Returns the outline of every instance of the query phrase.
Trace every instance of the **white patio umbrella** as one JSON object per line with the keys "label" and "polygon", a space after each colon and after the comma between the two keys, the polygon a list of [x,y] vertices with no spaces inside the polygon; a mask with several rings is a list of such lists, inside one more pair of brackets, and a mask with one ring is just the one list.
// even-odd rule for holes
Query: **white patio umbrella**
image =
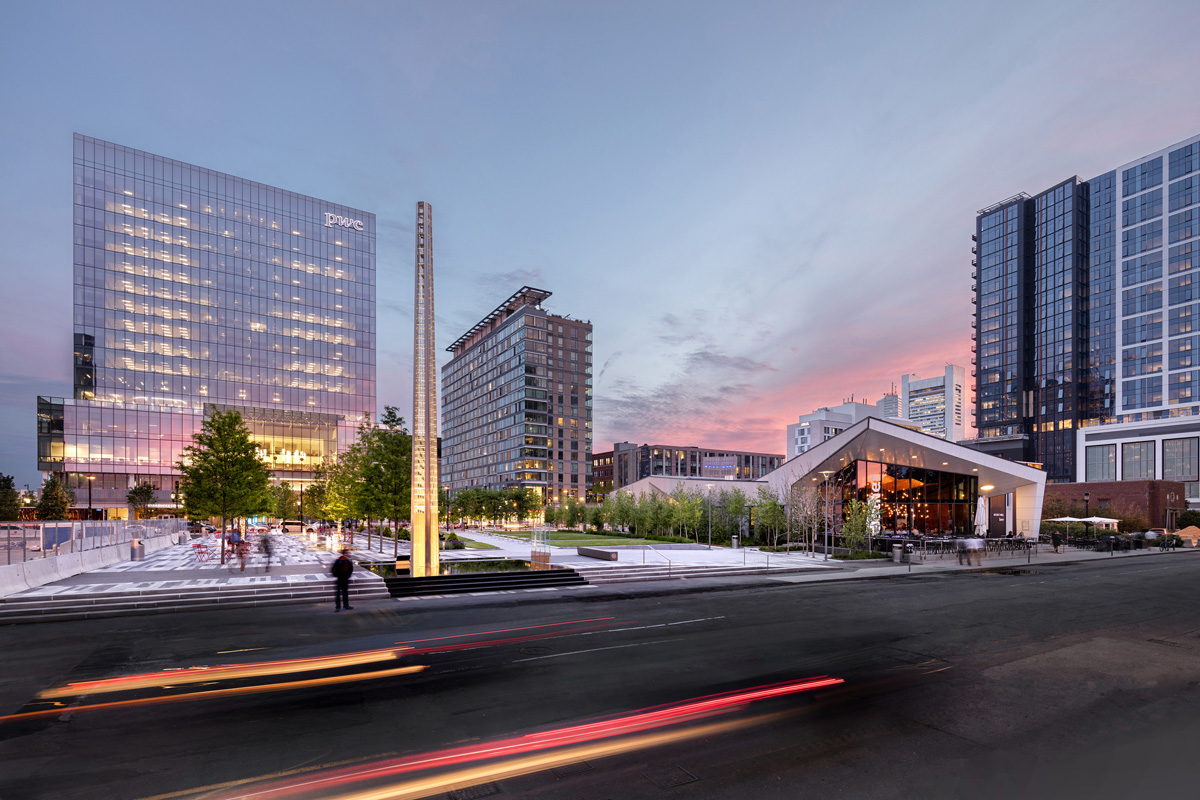
{"label": "white patio umbrella", "polygon": [[982,538],[986,536],[988,520],[988,514],[985,497],[981,496],[978,499],[977,510],[974,521],[975,529],[975,535]]}
{"label": "white patio umbrella", "polygon": [[[1045,521],[1058,522],[1080,522],[1089,521],[1082,518],[1077,518],[1070,516],[1062,516],[1064,517],[1054,518]],[[1094,522],[1094,519],[1090,520]]]}
{"label": "white patio umbrella", "polygon": [[1099,524],[1116,523],[1120,521],[1118,519],[1101,517],[1099,516],[1094,516],[1092,517],[1084,518],[1079,521],[1095,524]]}

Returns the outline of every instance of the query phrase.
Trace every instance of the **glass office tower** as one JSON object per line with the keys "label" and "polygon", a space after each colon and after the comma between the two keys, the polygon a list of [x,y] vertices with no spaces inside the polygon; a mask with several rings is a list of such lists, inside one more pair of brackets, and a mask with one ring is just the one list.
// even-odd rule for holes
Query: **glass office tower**
{"label": "glass office tower", "polygon": [[592,327],[591,323],[546,313],[540,305],[551,293],[526,285],[447,348],[454,356],[442,369],[442,481],[452,492],[473,487],[490,488],[531,487],[548,502],[558,502],[572,495],[583,502],[590,482],[592,438]]}
{"label": "glass office tower", "polygon": [[977,217],[976,418],[979,449],[1016,459],[1043,463],[1052,482],[1076,480],[1076,430],[1098,424],[1153,421],[1200,414],[1200,278],[1200,139],[1199,135],[1082,182],[1076,176],[1033,198],[1023,194],[981,211]]}
{"label": "glass office tower", "polygon": [[74,142],[74,398],[39,398],[38,469],[64,473],[70,486],[86,490],[87,476],[93,476],[93,504],[121,513],[129,486],[146,479],[160,488],[158,505],[171,508],[174,467],[210,405],[240,411],[276,477],[303,486],[318,465],[352,441],[358,424],[375,409],[375,216],[366,212],[76,134]]}

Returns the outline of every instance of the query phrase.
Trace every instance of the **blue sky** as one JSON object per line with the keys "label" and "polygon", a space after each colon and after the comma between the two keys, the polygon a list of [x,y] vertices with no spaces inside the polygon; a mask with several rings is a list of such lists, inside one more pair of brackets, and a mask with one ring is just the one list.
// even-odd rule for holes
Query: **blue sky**
{"label": "blue sky", "polygon": [[875,400],[905,373],[938,374],[947,362],[969,364],[970,240],[976,210],[1020,191],[1036,192],[1076,173],[1084,179],[1199,132],[1200,4],[1186,2],[834,3],[776,2],[279,2],[133,3],[10,3],[0,35],[0,275],[6,292],[0,326],[0,471],[35,484],[35,397],[71,394],[71,133],[78,132],[363,209],[378,215],[379,399],[411,418],[412,219],[418,199],[434,204],[438,339],[444,347],[524,283],[553,291],[548,310],[591,320],[595,328],[595,450],[616,440],[737,447],[783,453],[784,426],[798,415],[851,396]]}

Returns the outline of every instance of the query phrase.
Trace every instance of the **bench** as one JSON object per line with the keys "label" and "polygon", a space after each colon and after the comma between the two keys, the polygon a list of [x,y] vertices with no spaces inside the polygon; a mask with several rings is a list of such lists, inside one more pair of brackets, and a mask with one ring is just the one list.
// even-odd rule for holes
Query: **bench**
{"label": "bench", "polygon": [[618,552],[614,550],[607,550],[591,547],[577,547],[577,554],[583,556],[601,560],[614,561],[618,560]]}

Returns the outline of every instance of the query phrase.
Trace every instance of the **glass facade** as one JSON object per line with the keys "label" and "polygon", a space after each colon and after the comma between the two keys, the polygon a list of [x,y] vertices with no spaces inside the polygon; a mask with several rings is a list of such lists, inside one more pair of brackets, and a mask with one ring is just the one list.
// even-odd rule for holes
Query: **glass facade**
{"label": "glass facade", "polygon": [[[1147,421],[1200,414],[1200,208],[1200,139],[1199,135],[1081,183],[1076,177],[1033,198],[1022,194],[982,211],[977,219],[977,427],[980,439],[1018,435],[1027,439],[1020,457],[1045,464],[1051,481],[1075,480],[1074,445],[1077,428],[1100,424]],[[1015,301],[1018,323],[1015,335],[1009,325]]]}
{"label": "glass facade", "polygon": [[447,349],[455,356],[442,369],[442,481],[452,492],[473,487],[500,488],[523,486],[536,488],[550,503],[572,495],[584,501],[590,482],[592,435],[592,324],[546,313],[539,305],[551,293],[525,286]]}
{"label": "glass facade", "polygon": [[835,512],[841,515],[845,504],[853,499],[865,503],[874,495],[879,503],[881,534],[961,534],[973,531],[979,493],[977,477],[908,466],[862,460],[856,461],[829,477],[828,486],[835,503],[842,503]]}
{"label": "glass facade", "polygon": [[1084,307],[1087,290],[1088,216],[1087,186],[1074,178],[1031,198],[1023,194],[981,212],[977,220],[977,400],[976,423],[980,438],[1020,435],[1027,441],[1023,459],[1043,463],[1052,481],[1074,480],[1075,434],[1087,403],[1087,318]]}
{"label": "glass facade", "polygon": [[353,438],[357,425],[375,408],[375,219],[373,214],[83,136],[74,136],[74,400],[48,405],[61,408],[62,435],[39,438],[39,468],[53,471],[169,474],[209,405],[240,410],[271,467],[299,479]]}

